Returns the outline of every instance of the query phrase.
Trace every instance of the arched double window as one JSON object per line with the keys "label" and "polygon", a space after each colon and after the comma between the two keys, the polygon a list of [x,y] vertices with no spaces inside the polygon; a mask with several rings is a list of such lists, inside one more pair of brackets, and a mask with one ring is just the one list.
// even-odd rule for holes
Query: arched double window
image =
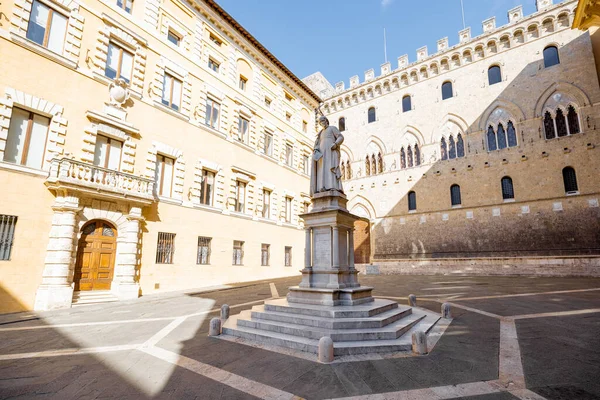
{"label": "arched double window", "polygon": [[562,172],[563,176],[564,187],[566,194],[573,194],[578,192],[578,187],[575,169],[571,167],[565,167]]}
{"label": "arched double window", "polygon": [[368,123],[371,123],[376,121],[376,112],[375,107],[370,107],[368,110]]}
{"label": "arched double window", "polygon": [[340,132],[344,132],[346,130],[345,119],[344,117],[340,117],[338,121],[338,127]]}
{"label": "arched double window", "polygon": [[450,189],[451,199],[451,205],[453,206],[457,206],[462,204],[461,199],[460,185],[455,184],[453,185],[452,185]]}
{"label": "arched double window", "polygon": [[487,136],[488,151],[501,150],[508,147],[513,147],[517,146],[517,140],[516,131],[513,122],[509,121],[505,127],[503,123],[499,123],[495,128],[491,125],[488,127]]}
{"label": "arched double window", "polygon": [[416,194],[414,191],[410,191],[408,194],[408,210],[410,211],[414,211],[417,209]]}
{"label": "arched double window", "polygon": [[549,110],[544,113],[544,118],[543,122],[546,139],[551,139],[580,133],[579,117],[574,105],[569,105],[567,109],[566,117],[564,112],[560,107],[556,109],[554,117]]}
{"label": "arched double window", "polygon": [[506,176],[501,179],[502,196],[504,201],[505,200],[514,199],[515,195],[514,194],[513,182],[511,178],[507,176]]}
{"label": "arched double window", "polygon": [[493,85],[501,82],[502,80],[501,70],[499,66],[495,65],[488,68],[488,77],[489,85]]}
{"label": "arched double window", "polygon": [[452,82],[447,81],[442,84],[442,100],[445,100],[453,97],[453,86]]}
{"label": "arched double window", "polygon": [[442,138],[440,143],[441,159],[444,160],[450,159],[461,158],[465,156],[464,141],[462,137],[462,134],[458,134],[455,141],[453,134],[449,136],[447,143],[445,138]]}
{"label": "arched double window", "polygon": [[544,61],[544,67],[547,68],[555,65],[560,64],[559,52],[556,46],[549,46],[544,49],[543,53]]}
{"label": "arched double window", "polygon": [[412,110],[412,100],[410,95],[405,95],[402,99],[402,111],[405,112]]}

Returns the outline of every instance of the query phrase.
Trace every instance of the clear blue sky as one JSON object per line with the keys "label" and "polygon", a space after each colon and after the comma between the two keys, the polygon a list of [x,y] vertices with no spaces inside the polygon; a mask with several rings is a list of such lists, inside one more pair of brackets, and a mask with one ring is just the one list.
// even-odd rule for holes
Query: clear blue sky
{"label": "clear blue sky", "polygon": [[[300,78],[320,70],[332,84],[344,80],[348,88],[350,76],[359,75],[362,83],[365,71],[374,67],[377,77],[380,72],[380,65],[384,63],[383,40],[383,27],[387,32],[387,53],[393,69],[397,69],[397,57],[407,53],[411,62],[416,59],[416,50],[427,44],[430,55],[437,50],[437,40],[447,36],[451,46],[458,42],[458,31],[462,29],[461,0],[217,0],[220,5]],[[535,12],[535,0],[464,0],[466,27],[471,26],[473,38],[482,32],[481,21],[496,15],[497,27],[507,24],[507,10],[523,4],[525,16]]]}

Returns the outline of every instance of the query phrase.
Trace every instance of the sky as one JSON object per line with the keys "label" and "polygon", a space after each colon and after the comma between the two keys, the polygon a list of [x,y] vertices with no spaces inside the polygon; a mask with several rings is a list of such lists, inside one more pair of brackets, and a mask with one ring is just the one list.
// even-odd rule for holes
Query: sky
{"label": "sky", "polygon": [[[349,77],[358,75],[362,83],[366,69],[374,68],[376,76],[380,75],[380,67],[385,61],[384,57],[383,32],[385,27],[387,40],[387,59],[391,62],[393,70],[397,68],[397,58],[407,53],[411,62],[416,60],[416,49],[426,45],[431,55],[437,51],[437,40],[448,36],[450,47],[458,43],[458,32],[463,29],[461,0],[215,0],[298,77],[303,78],[319,70],[333,84],[343,80],[349,87]],[[482,20],[495,16],[497,26],[506,25],[508,10],[522,4],[526,16],[535,12],[535,0],[463,0],[466,27],[471,27],[472,38],[482,33]]]}

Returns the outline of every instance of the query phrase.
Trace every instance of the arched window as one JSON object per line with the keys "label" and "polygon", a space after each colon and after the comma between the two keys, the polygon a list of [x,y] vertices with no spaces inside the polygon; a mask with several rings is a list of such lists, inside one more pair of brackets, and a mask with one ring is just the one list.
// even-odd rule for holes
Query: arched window
{"label": "arched window", "polygon": [[447,160],[448,158],[447,145],[444,137],[441,140],[441,159],[443,160]]}
{"label": "arched window", "polygon": [[421,159],[420,150],[418,145],[415,145],[415,151],[414,149],[415,157],[415,165],[417,166],[421,165]]}
{"label": "arched window", "polygon": [[464,142],[461,134],[458,134],[457,139],[457,157],[465,157]]}
{"label": "arched window", "polygon": [[555,119],[557,135],[560,137],[567,136],[568,134],[566,120],[563,112],[562,109],[558,108],[556,112],[556,116]]}
{"label": "arched window", "polygon": [[562,172],[563,172],[563,178],[565,191],[567,194],[576,193],[578,192],[578,188],[576,175],[575,170],[571,167],[565,167]]}
{"label": "arched window", "polygon": [[545,68],[547,68],[555,65],[560,64],[560,62],[558,50],[556,46],[548,46],[543,50],[544,64]]}
{"label": "arched window", "polygon": [[372,175],[376,175],[377,173],[377,161],[375,155],[371,155],[371,171]]}
{"label": "arched window", "polygon": [[512,147],[517,146],[517,142],[516,131],[514,127],[514,125],[512,121],[508,121],[507,135],[508,143],[508,147]]}
{"label": "arched window", "polygon": [[403,112],[407,112],[411,110],[412,110],[412,105],[411,96],[409,95],[405,95],[402,99],[402,108]]}
{"label": "arched window", "polygon": [[378,171],[379,173],[383,173],[384,167],[382,154],[380,152],[378,155]]}
{"label": "arched window", "polygon": [[339,131],[342,132],[346,130],[345,123],[345,119],[344,117],[340,117],[338,121],[338,123]]}
{"label": "arched window", "polygon": [[507,176],[506,176],[501,179],[502,196],[504,200],[513,199],[514,199],[514,193],[513,182],[511,178]]}
{"label": "arched window", "polygon": [[501,70],[499,66],[491,66],[488,70],[488,77],[489,85],[493,85],[502,81]]}
{"label": "arched window", "polygon": [[576,134],[580,132],[579,120],[578,115],[575,109],[571,104],[568,108],[567,118],[568,122],[569,134]]}
{"label": "arched window", "polygon": [[444,82],[442,85],[442,99],[445,100],[453,97],[453,86],[451,82]]}
{"label": "arched window", "polygon": [[462,205],[461,204],[461,199],[460,186],[456,184],[455,184],[450,187],[451,196],[451,202],[452,206]]}
{"label": "arched window", "polygon": [[413,211],[417,209],[416,197],[416,193],[414,191],[410,191],[408,194],[408,209],[409,211]]}
{"label": "arched window", "polygon": [[452,135],[449,138],[449,148],[448,155],[449,159],[455,159],[456,157],[456,148],[454,138]]}
{"label": "arched window", "polygon": [[365,161],[365,175],[368,176],[371,174],[370,167],[370,160],[368,155],[367,154]]}
{"label": "arched window", "polygon": [[546,139],[552,139],[556,137],[556,133],[553,119],[549,111],[548,110],[545,114],[544,119],[544,125],[545,135]]}
{"label": "arched window", "polygon": [[375,107],[370,107],[368,110],[368,123],[371,123],[376,121],[376,112]]}
{"label": "arched window", "polygon": [[403,148],[401,148],[400,156],[401,158],[401,169],[405,169],[406,167],[406,156],[405,149]]}
{"label": "arched window", "polygon": [[494,130],[494,128],[490,125],[487,132],[488,151],[492,151],[497,150],[496,136]]}
{"label": "arched window", "polygon": [[503,125],[499,123],[497,133],[497,138],[498,148],[499,150],[503,149],[507,147],[506,133]]}
{"label": "arched window", "polygon": [[409,168],[414,166],[412,149],[411,146],[408,146],[407,151],[407,163]]}
{"label": "arched window", "polygon": [[346,178],[346,170],[345,163],[342,161],[340,164],[341,176],[342,180],[345,180]]}

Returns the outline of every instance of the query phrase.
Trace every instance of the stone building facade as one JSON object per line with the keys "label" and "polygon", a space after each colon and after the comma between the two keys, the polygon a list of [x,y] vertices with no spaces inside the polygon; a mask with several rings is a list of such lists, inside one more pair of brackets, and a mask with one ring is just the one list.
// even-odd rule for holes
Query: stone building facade
{"label": "stone building facade", "polygon": [[344,183],[351,211],[371,220],[371,233],[362,241],[370,252],[370,261],[383,272],[600,275],[600,207],[600,92],[592,42],[589,33],[571,29],[577,2],[570,0],[555,4],[550,0],[537,0],[537,12],[526,17],[520,6],[509,11],[507,25],[497,26],[495,17],[484,21],[482,34],[472,38],[470,27],[460,32],[458,43],[451,46],[447,37],[438,41],[436,52],[430,55],[426,46],[418,50],[416,62],[409,62],[408,56],[399,57],[396,70],[388,63],[381,65],[381,74],[376,77],[373,70],[366,71],[362,82],[354,75],[348,89],[343,82],[327,86],[317,73],[305,81],[318,93],[336,92],[323,100],[322,111],[346,136],[342,150]]}
{"label": "stone building facade", "polygon": [[44,310],[71,306],[74,297],[90,294],[126,300],[154,292],[184,289],[297,274],[302,265],[304,233],[298,216],[308,207],[308,159],[315,133],[314,110],[321,100],[213,0],[147,0],[7,0],[0,5],[0,186],[0,313],[29,309]]}

